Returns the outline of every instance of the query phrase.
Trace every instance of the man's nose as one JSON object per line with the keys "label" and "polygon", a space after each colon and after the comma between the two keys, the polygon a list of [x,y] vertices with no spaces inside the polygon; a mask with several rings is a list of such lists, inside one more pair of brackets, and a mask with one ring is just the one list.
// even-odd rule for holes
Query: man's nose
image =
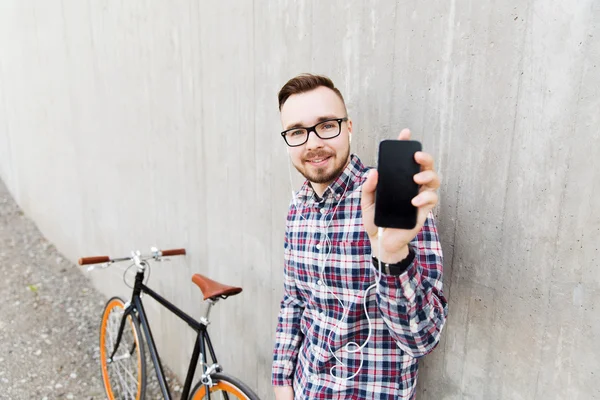
{"label": "man's nose", "polygon": [[324,146],[324,140],[317,136],[316,132],[314,130],[308,133],[308,139],[306,143],[306,149],[308,150],[312,150],[318,148],[320,148]]}

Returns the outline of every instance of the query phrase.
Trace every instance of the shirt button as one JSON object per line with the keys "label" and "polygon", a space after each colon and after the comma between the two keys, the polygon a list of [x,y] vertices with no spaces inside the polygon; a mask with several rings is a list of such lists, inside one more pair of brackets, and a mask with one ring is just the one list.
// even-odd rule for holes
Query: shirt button
{"label": "shirt button", "polygon": [[320,243],[318,244],[316,244],[316,247],[319,251],[321,248],[321,247]]}
{"label": "shirt button", "polygon": [[317,285],[321,286],[322,284],[323,286],[323,281],[320,279],[317,281]]}
{"label": "shirt button", "polygon": [[335,196],[336,200],[340,200],[341,199],[341,195],[339,194],[338,194]]}
{"label": "shirt button", "polygon": [[321,208],[320,211],[321,214],[326,214],[327,212],[328,211],[324,208]]}

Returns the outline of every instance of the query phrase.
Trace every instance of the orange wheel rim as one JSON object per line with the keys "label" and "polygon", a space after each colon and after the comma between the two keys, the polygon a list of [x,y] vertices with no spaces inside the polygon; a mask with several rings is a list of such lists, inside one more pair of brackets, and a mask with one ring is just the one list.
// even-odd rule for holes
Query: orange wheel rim
{"label": "orange wheel rim", "polygon": [[[100,342],[100,355],[102,371],[103,382],[105,386],[109,400],[116,400],[113,395],[113,392],[108,371],[107,357],[107,353],[105,345],[106,341],[106,331],[108,320],[112,310],[117,307],[123,309],[124,309],[124,304],[119,299],[113,299],[105,308],[106,312],[103,316],[100,329],[101,329]],[[139,400],[141,396],[142,377],[140,372],[138,375],[138,388],[136,400]],[[138,367],[138,371],[141,371],[141,352],[138,351],[138,358],[137,363]],[[137,335],[133,335],[136,345],[139,351],[139,344]],[[135,332],[135,327],[130,317],[129,322],[133,331]]]}
{"label": "orange wheel rim", "polygon": [[[237,389],[236,387],[227,382],[223,381],[219,381],[218,383],[211,387],[210,391],[211,393],[220,390],[225,392],[236,396],[240,399],[248,399],[248,397]],[[206,387],[202,386],[195,394],[192,400],[201,400],[205,397]]]}

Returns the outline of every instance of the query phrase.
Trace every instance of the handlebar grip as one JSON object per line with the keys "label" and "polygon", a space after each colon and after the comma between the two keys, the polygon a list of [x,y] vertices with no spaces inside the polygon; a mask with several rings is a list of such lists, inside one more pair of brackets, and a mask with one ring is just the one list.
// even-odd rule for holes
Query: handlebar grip
{"label": "handlebar grip", "polygon": [[183,248],[179,249],[175,249],[165,250],[161,250],[162,257],[163,256],[171,256],[182,255],[186,255],[186,250]]}
{"label": "handlebar grip", "polygon": [[111,260],[108,256],[97,256],[95,257],[88,257],[80,258],[78,262],[80,266],[81,265],[96,264],[108,262]]}

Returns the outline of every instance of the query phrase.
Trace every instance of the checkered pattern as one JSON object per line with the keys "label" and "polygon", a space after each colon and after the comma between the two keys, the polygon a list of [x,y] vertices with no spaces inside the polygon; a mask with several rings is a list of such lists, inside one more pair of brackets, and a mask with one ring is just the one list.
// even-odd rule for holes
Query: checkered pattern
{"label": "checkered pattern", "polygon": [[375,283],[376,271],[371,262],[370,241],[363,227],[360,203],[361,191],[368,169],[352,154],[351,161],[339,178],[329,186],[321,199],[317,200],[311,187],[306,182],[296,196],[296,204],[291,204],[287,220],[285,240],[284,291],[276,334],[272,375],[272,382],[276,387],[293,385],[296,399],[414,399],[419,358],[430,352],[437,345],[447,314],[447,304],[442,291],[442,252],[432,214],[428,217],[422,230],[410,244],[416,254],[414,263],[400,276],[383,275],[377,289],[369,291],[367,307],[373,330],[371,339],[363,349],[363,365],[358,375],[349,380],[334,378],[330,369],[338,364],[331,351],[344,363],[332,371],[336,377],[349,377],[358,370],[361,360],[360,354],[345,346],[350,342],[365,343],[369,329],[363,304],[365,289]]}

